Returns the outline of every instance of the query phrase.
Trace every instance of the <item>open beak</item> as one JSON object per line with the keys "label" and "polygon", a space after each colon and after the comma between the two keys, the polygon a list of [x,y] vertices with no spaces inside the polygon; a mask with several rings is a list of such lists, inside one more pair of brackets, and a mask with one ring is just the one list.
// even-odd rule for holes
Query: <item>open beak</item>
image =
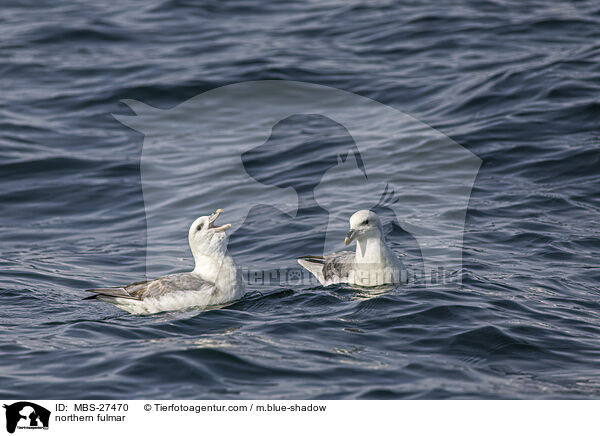
{"label": "open beak", "polygon": [[357,234],[356,230],[351,229],[348,233],[344,241],[346,246],[347,246],[353,241],[356,239]]}
{"label": "open beak", "polygon": [[211,224],[225,211],[222,209],[217,209],[214,213],[210,215],[209,219],[209,223]]}
{"label": "open beak", "polygon": [[223,209],[217,209],[209,218],[209,228],[216,231],[224,231],[230,228],[232,224],[227,224],[220,226],[214,226],[214,223],[216,220],[224,211]]}

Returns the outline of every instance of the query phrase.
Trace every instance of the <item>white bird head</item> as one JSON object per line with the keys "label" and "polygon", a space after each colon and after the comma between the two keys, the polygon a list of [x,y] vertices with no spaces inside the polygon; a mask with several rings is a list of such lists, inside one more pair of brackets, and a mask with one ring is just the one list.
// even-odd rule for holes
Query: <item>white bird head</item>
{"label": "white bird head", "polygon": [[350,224],[350,229],[345,240],[345,245],[348,245],[355,240],[360,240],[377,237],[377,238],[381,238],[382,234],[382,225],[378,216],[373,212],[369,210],[361,210],[354,213],[349,220]]}
{"label": "white bird head", "polygon": [[226,230],[230,228],[232,224],[225,224],[221,226],[216,226],[215,222],[219,215],[225,211],[219,209],[209,216],[203,216],[196,219],[192,224],[189,230],[189,241],[190,247],[195,258],[198,256],[217,256],[222,255],[226,252],[228,237]]}

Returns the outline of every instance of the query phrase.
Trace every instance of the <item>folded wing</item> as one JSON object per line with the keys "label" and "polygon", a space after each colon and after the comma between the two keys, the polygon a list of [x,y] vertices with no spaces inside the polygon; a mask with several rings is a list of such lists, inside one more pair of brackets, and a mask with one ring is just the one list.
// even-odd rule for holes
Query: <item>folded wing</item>
{"label": "folded wing", "polygon": [[347,278],[350,271],[352,270],[355,257],[355,253],[350,251],[344,251],[330,254],[326,256],[304,256],[297,259],[299,264],[312,273],[319,281],[323,285],[327,285],[333,283],[344,282]]}
{"label": "folded wing", "polygon": [[216,288],[215,284],[202,279],[200,277],[187,273],[181,273],[166,276],[158,279],[145,281],[135,282],[125,286],[119,287],[99,288],[86,290],[96,294],[85,298],[85,300],[93,299],[97,299],[110,302],[117,298],[141,301],[146,299],[155,298],[157,299],[172,293],[187,292],[214,292]]}

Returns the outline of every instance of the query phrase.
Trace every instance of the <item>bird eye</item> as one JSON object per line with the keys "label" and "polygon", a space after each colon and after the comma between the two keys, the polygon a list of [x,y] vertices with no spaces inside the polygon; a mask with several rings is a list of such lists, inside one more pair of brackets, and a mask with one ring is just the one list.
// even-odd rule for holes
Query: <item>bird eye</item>
{"label": "bird eye", "polygon": [[363,225],[368,225],[369,223],[369,219],[367,219],[363,221]]}
{"label": "bird eye", "polygon": [[197,227],[197,231],[200,231],[203,227],[203,223],[200,223]]}

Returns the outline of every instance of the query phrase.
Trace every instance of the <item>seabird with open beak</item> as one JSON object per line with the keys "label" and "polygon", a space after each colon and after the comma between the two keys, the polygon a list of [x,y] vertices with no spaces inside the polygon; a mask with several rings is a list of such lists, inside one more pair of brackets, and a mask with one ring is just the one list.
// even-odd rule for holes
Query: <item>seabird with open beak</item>
{"label": "seabird with open beak", "polygon": [[245,292],[244,283],[233,259],[227,252],[228,236],[225,232],[232,226],[228,224],[218,226],[214,223],[223,212],[221,208],[210,215],[197,218],[189,228],[188,237],[189,243],[195,262],[195,268],[192,272],[172,274],[152,280],[137,282],[121,287],[98,288],[88,290],[96,294],[85,299],[95,299],[111,303],[122,309],[134,314],[145,314],[184,309],[193,307],[200,308],[227,303],[241,298]]}

